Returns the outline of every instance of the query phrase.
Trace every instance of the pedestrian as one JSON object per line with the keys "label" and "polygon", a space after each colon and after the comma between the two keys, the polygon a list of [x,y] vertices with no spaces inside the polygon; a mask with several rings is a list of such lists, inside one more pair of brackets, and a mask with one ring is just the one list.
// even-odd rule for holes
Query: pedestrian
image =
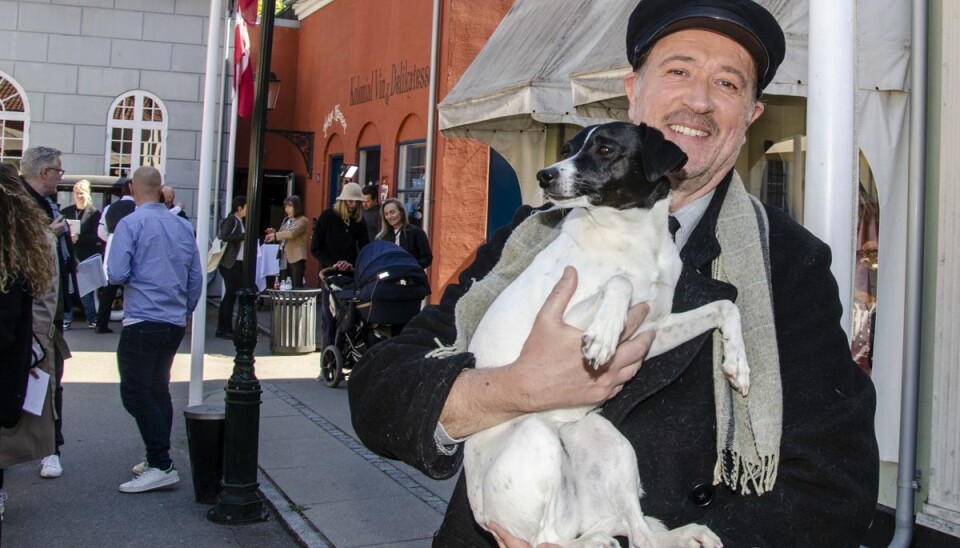
{"label": "pedestrian", "polygon": [[[101,213],[92,200],[90,182],[84,179],[77,182],[72,189],[74,204],[70,206],[63,208],[62,213],[65,218],[79,223],[79,230],[71,235],[77,260],[82,261],[97,254],[103,255],[103,244],[97,233],[97,228],[101,217]],[[81,304],[89,328],[96,328],[96,290],[81,296],[79,303],[70,302],[65,306],[64,317],[64,330],[70,329],[73,318],[73,309],[75,304]]]}
{"label": "pedestrian", "polygon": [[126,180],[121,185],[120,200],[104,208],[98,228],[98,237],[105,242],[105,248],[104,265],[108,280],[107,285],[100,289],[100,293],[95,332],[99,334],[106,334],[115,332],[109,326],[114,303],[121,286],[109,283],[108,261],[114,232],[120,220],[134,211],[136,207],[130,188],[131,180]]}
{"label": "pedestrian", "polygon": [[[43,416],[22,415],[28,379],[37,366],[52,374],[53,355],[49,337],[56,305],[58,276],[53,237],[44,213],[22,186],[16,169],[11,164],[0,164],[0,354],[3,358],[0,362],[0,527],[8,498],[4,486],[3,469],[11,465],[37,459],[50,454],[54,446],[53,409],[49,397]],[[34,325],[35,300],[46,312]],[[38,329],[44,337],[42,342],[33,337]]]}
{"label": "pedestrian", "polygon": [[381,206],[379,203],[379,195],[377,183],[370,181],[362,189],[362,198],[361,202],[363,219],[367,226],[369,242],[375,240],[381,229]]}
{"label": "pedestrian", "polygon": [[[672,308],[678,313],[718,300],[735,300],[740,308],[751,375],[750,395],[736,399],[714,376],[718,334],[705,334],[655,358],[643,360],[651,338],[641,336],[623,343],[607,366],[595,372],[583,365],[580,330],[563,323],[563,312],[576,287],[576,272],[560,277],[543,307],[517,361],[503,367],[475,369],[466,348],[470,330],[499,292],[525,266],[503,252],[505,243],[550,241],[558,232],[559,218],[520,209],[514,226],[499,231],[446,291],[439,305],[428,307],[408,324],[402,335],[381,343],[352,369],[349,392],[353,426],[362,441],[378,454],[400,459],[435,478],[451,477],[461,467],[463,438],[523,414],[551,409],[603,404],[602,413],[635,447],[644,492],[643,511],[672,529],[692,522],[708,526],[728,546],[859,546],[874,514],[879,481],[877,444],[874,431],[875,391],[868,377],[852,362],[848,340],[840,324],[842,308],[827,246],[779,210],[751,199],[734,169],[749,127],[765,110],[760,96],[785,56],[785,36],[774,17],[753,0],[641,0],[628,20],[625,51],[633,69],[624,79],[630,121],[657,127],[689,156],[685,167],[670,176],[673,215],[680,225],[676,239],[683,265]],[[524,546],[492,523],[475,524],[462,473],[433,546]],[[644,303],[630,309],[627,326],[638,326],[647,312]],[[450,348],[439,356],[432,353],[439,344]]]}
{"label": "pedestrian", "polygon": [[179,475],[169,455],[173,410],[169,391],[170,371],[176,354],[184,335],[188,315],[193,312],[199,300],[204,277],[192,227],[189,222],[169,213],[156,199],[162,185],[162,176],[155,167],[143,166],[134,171],[131,190],[137,209],[117,224],[108,261],[109,281],[124,288],[124,319],[117,351],[121,397],[124,407],[135,420],[146,448],[146,458],[133,467],[134,479],[119,485],[119,491],[127,493],[143,492],[178,483]]}
{"label": "pedestrian", "polygon": [[161,190],[161,201],[170,212],[188,221],[188,217],[184,210],[184,203],[175,201],[176,196],[176,192],[173,186],[164,185]]}
{"label": "pedestrian", "polygon": [[311,242],[311,253],[319,261],[321,270],[327,269],[338,272],[349,272],[353,270],[359,250],[370,241],[368,233],[359,204],[362,200],[362,191],[359,184],[350,182],[344,185],[333,207],[323,211],[314,226]]}
{"label": "pedestrian", "polygon": [[55,447],[54,452],[41,460],[40,476],[49,479],[61,477],[63,471],[60,459],[60,448],[65,442],[62,431],[63,393],[62,381],[65,360],[70,358],[70,351],[62,332],[65,303],[69,302],[77,286],[74,267],[76,262],[69,226],[53,198],[64,173],[59,150],[41,146],[27,149],[21,158],[20,173],[24,187],[47,215],[49,226],[55,237],[58,267],[58,292],[52,318],[54,326],[52,333],[54,384],[54,405]]}
{"label": "pedestrian", "polygon": [[291,195],[284,202],[284,211],[286,216],[279,229],[267,228],[264,243],[279,242],[280,275],[281,279],[287,277],[291,279],[293,289],[302,289],[304,284],[304,276],[307,253],[307,243],[309,235],[309,220],[304,216],[302,202],[299,196]]}
{"label": "pedestrian", "polygon": [[241,195],[234,198],[232,202],[231,213],[220,223],[219,236],[220,240],[226,244],[218,268],[224,283],[224,294],[221,300],[218,317],[218,323],[215,333],[217,337],[230,339],[234,337],[233,311],[238,291],[241,287],[243,279],[243,260],[245,229],[244,220],[246,213],[246,197]]}
{"label": "pedestrian", "polygon": [[[320,276],[339,273],[349,273],[353,271],[359,250],[369,242],[369,235],[361,211],[360,204],[363,195],[359,184],[350,182],[344,185],[333,207],[323,211],[315,223],[311,241],[311,253],[318,260],[320,267]],[[329,302],[330,296],[324,289],[320,298],[320,335],[322,340],[318,342],[321,349],[334,342],[336,330],[336,321],[328,306],[322,304]]]}
{"label": "pedestrian", "polygon": [[426,233],[422,228],[409,223],[405,208],[399,199],[394,198],[386,201],[382,207],[382,228],[376,239],[390,241],[398,245],[413,255],[422,268],[427,269],[432,263],[432,253]]}

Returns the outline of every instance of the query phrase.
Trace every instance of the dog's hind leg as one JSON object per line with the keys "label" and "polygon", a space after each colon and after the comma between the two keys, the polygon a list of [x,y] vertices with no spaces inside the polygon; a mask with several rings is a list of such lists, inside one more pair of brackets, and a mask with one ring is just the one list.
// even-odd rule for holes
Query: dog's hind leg
{"label": "dog's hind leg", "polygon": [[560,438],[567,452],[575,481],[577,505],[579,509],[581,534],[575,542],[563,545],[580,547],[607,546],[618,546],[613,536],[628,536],[633,548],[652,548],[655,532],[645,519],[640,506],[640,499],[643,495],[638,471],[636,455],[632,445],[609,421],[597,413],[592,413],[575,422],[564,424],[560,429]]}
{"label": "dog's hind leg", "polygon": [[743,395],[747,395],[750,386],[749,371],[746,357],[739,311],[735,304],[727,300],[716,301],[687,312],[671,314],[660,321],[656,328],[657,333],[648,353],[648,358],[656,356],[680,345],[714,328],[720,329],[723,340],[723,361],[721,365],[724,373],[731,385],[739,390]]}

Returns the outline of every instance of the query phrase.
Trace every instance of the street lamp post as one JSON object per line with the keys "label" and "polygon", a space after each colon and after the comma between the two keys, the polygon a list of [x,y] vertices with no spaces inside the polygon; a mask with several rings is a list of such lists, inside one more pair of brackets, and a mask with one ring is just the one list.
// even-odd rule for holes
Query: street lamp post
{"label": "street lamp post", "polygon": [[262,391],[254,369],[254,352],[258,338],[256,311],[257,290],[255,283],[255,272],[259,233],[260,183],[263,177],[264,133],[266,125],[267,103],[273,30],[275,0],[262,0],[260,43],[252,119],[250,157],[247,191],[247,211],[243,261],[244,286],[238,293],[238,323],[234,340],[236,351],[234,368],[225,388],[225,420],[223,490],[217,498],[216,506],[208,512],[208,519],[220,523],[246,523],[264,521],[267,515],[264,503],[257,491],[259,422]]}

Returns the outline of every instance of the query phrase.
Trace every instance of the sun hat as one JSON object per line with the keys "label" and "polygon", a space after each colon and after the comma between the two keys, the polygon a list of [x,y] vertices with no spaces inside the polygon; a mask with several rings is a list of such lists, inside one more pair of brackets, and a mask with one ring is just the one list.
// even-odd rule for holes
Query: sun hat
{"label": "sun hat", "polygon": [[350,182],[343,186],[340,194],[335,200],[354,201],[362,201],[362,188],[358,183]]}

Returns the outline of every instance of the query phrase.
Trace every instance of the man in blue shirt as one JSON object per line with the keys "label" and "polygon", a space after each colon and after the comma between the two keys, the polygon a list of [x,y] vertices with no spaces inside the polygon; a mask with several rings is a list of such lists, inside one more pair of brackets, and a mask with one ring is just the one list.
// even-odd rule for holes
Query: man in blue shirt
{"label": "man in blue shirt", "polygon": [[138,209],[117,223],[108,260],[109,283],[124,286],[124,319],[117,352],[123,406],[135,419],[146,447],[146,459],[133,467],[134,479],[119,486],[120,492],[135,493],[148,491],[177,483],[180,479],[169,455],[173,411],[169,390],[170,372],[175,355],[184,336],[187,317],[195,308],[201,295],[202,273],[200,257],[190,223],[168,211],[157,199],[162,186],[161,174],[154,167],[144,166],[133,172],[132,193]]}

